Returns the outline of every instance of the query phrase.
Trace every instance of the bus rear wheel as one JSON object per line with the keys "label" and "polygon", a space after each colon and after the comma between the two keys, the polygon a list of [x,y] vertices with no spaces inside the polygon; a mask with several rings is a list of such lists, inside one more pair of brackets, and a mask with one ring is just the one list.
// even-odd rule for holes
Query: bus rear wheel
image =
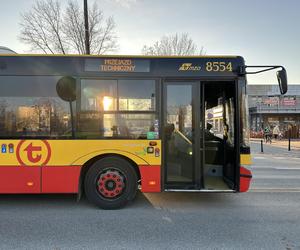
{"label": "bus rear wheel", "polygon": [[116,157],[107,157],[97,161],[92,164],[85,177],[84,183],[85,189],[85,193],[89,201],[93,203],[99,207],[103,209],[115,209],[123,207],[127,204],[128,201],[133,200],[136,194],[137,190],[137,175],[132,165],[124,159]]}

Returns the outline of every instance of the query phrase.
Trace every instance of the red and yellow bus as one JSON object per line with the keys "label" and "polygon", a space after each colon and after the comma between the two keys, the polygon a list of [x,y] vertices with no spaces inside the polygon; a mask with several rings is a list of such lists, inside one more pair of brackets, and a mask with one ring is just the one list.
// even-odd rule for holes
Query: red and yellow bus
{"label": "red and yellow bus", "polygon": [[[203,192],[244,192],[248,190],[252,173],[244,167],[251,162],[249,143],[248,115],[246,93],[246,67],[242,57],[236,56],[157,57],[129,56],[84,56],[0,55],[0,193],[70,193],[85,194],[89,201],[104,209],[118,208],[133,200],[139,188],[144,192],[180,191]],[[282,94],[286,91],[286,75],[283,68],[278,74]],[[218,123],[212,122],[217,115]]]}

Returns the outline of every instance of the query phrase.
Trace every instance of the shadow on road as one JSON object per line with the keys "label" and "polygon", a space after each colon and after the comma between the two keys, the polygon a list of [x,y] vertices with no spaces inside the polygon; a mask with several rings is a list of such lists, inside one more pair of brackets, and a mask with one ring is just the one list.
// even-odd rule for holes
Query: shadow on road
{"label": "shadow on road", "polygon": [[[138,192],[137,196],[134,201],[129,203],[125,208],[126,209],[150,208],[169,207],[197,207],[201,208],[214,206],[218,206],[226,204],[231,204],[237,201],[233,196],[239,195],[237,194],[211,193],[150,193],[146,194]],[[78,208],[93,209],[98,209],[83,196],[78,203],[77,200],[77,196],[68,194],[0,194],[0,200],[1,210],[10,209],[34,209],[38,208],[42,210],[56,209],[74,209]]]}
{"label": "shadow on road", "polygon": [[[24,208],[29,208],[33,207],[35,208],[39,207],[40,209],[63,208],[63,209],[68,208],[77,208],[75,207],[97,209],[97,207],[90,203],[84,195],[83,195],[79,201],[77,201],[77,195],[67,194],[0,194],[0,204],[2,209],[6,207],[10,209],[23,207]],[[138,194],[134,201],[129,203],[126,207],[130,208],[131,207],[136,207],[134,208],[150,206],[151,207],[150,203],[142,193],[138,192]]]}

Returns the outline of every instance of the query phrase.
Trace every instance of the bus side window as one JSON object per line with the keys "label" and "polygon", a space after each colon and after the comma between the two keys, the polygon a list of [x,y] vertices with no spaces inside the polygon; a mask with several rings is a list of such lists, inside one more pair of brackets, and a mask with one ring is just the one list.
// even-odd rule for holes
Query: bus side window
{"label": "bus side window", "polygon": [[56,85],[61,76],[31,76],[1,76],[1,82],[0,105],[1,112],[0,127],[2,127],[0,134],[1,138],[17,138],[21,136],[23,137],[44,138],[51,138],[55,139],[70,136],[69,132],[71,127],[70,110],[69,105],[58,96],[56,90]]}

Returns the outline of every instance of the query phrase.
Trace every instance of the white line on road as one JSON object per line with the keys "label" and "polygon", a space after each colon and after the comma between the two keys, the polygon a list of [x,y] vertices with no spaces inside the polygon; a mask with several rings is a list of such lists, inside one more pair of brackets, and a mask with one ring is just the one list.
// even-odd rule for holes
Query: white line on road
{"label": "white line on road", "polygon": [[300,167],[277,167],[266,165],[267,166],[262,165],[264,166],[251,166],[250,165],[249,170],[257,171],[258,170],[264,171],[277,170],[299,170],[300,172]]}
{"label": "white line on road", "polygon": [[300,175],[295,176],[283,175],[277,175],[271,174],[273,175],[255,175],[254,174],[253,179],[259,180],[257,179],[275,179],[288,180],[286,179],[293,180],[298,180],[300,179]]}
{"label": "white line on road", "polygon": [[280,170],[300,170],[300,166],[299,168],[291,167],[276,167],[273,169]]}
{"label": "white line on road", "polygon": [[252,190],[251,188],[249,192],[300,192],[300,188],[253,188]]}
{"label": "white line on road", "polygon": [[169,223],[172,223],[172,219],[171,218],[167,216],[164,216],[161,218]]}
{"label": "white line on road", "polygon": [[300,158],[298,157],[293,157],[287,156],[283,157],[283,156],[278,157],[277,155],[277,157],[275,156],[269,155],[265,157],[263,156],[253,156],[253,159],[258,160],[268,160],[272,159],[277,160],[295,161],[296,159],[296,161],[300,161]]}

